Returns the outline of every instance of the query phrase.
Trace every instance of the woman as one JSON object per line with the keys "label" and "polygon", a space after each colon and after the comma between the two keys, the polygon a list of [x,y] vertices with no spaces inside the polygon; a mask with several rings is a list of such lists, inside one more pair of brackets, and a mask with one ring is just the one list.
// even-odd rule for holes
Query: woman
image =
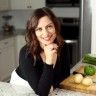
{"label": "woman", "polygon": [[20,54],[19,62],[19,66],[16,70],[16,73],[22,78],[27,81],[36,94],[40,96],[48,96],[49,92],[53,85],[53,88],[59,87],[59,83],[63,80],[70,75],[70,65],[68,49],[65,42],[64,41],[60,35],[60,31],[59,24],[56,17],[55,16],[51,10],[45,7],[44,8],[40,8],[35,10],[30,18],[27,23],[26,34],[26,45],[21,49]]}

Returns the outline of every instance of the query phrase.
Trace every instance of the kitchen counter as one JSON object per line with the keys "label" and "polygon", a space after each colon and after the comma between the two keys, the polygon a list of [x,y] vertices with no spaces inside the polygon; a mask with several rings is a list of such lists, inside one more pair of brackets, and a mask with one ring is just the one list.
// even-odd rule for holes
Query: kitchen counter
{"label": "kitchen counter", "polygon": [[[29,89],[23,86],[19,86],[10,84],[11,83],[0,82],[0,96],[38,96],[34,93],[32,93],[34,92]],[[82,92],[70,91],[72,90],[60,89],[58,88],[56,89],[48,95],[51,96],[95,96],[95,95],[83,93]],[[85,64],[80,62],[78,63],[71,69],[71,73],[76,69],[82,65]]]}
{"label": "kitchen counter", "polygon": [[[0,40],[3,40],[9,38],[14,37],[18,35],[25,35],[25,30],[14,30],[17,31],[12,34],[8,34],[4,35],[5,34],[0,34]],[[2,32],[1,31],[1,33],[2,33]]]}
{"label": "kitchen counter", "polygon": [[11,85],[10,83],[0,82],[0,96],[37,96],[34,94],[30,92],[32,91],[27,88],[21,86]]}
{"label": "kitchen counter", "polygon": [[[33,92],[29,89],[25,87],[21,86],[11,85],[10,83],[0,82],[0,96],[38,96],[34,93],[31,93]],[[87,94],[79,92],[72,91],[63,89],[56,89],[51,93],[50,92],[49,96],[94,96],[96,95]]]}

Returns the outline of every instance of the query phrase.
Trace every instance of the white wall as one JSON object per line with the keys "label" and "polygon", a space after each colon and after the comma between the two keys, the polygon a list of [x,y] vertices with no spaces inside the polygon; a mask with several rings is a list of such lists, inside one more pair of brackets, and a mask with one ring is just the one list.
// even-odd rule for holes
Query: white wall
{"label": "white wall", "polygon": [[31,10],[16,10],[12,11],[9,11],[8,14],[13,16],[13,17],[10,22],[10,24],[12,24],[15,28],[16,29],[25,29],[26,24],[26,20],[27,21],[30,14],[32,14],[33,11]]}
{"label": "white wall", "polygon": [[96,0],[92,0],[92,35],[91,39],[92,37],[91,44],[91,53],[96,54]]}
{"label": "white wall", "polygon": [[[13,17],[10,22],[10,24],[14,25],[16,29],[25,29],[26,21],[31,13],[34,11],[32,10],[15,10],[13,11],[9,11],[9,13],[8,14],[13,16]],[[79,8],[52,8],[52,11],[57,15],[55,16],[62,17],[79,17]],[[1,16],[0,18],[1,19]],[[1,21],[2,20],[0,20],[0,21]],[[0,22],[0,24],[1,24],[1,23]]]}

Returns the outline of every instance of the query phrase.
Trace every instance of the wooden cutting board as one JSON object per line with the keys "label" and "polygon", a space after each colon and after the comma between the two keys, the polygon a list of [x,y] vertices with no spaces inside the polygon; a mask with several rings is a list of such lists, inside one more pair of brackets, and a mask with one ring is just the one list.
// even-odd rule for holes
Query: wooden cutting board
{"label": "wooden cutting board", "polygon": [[[74,81],[74,75],[73,74],[71,75],[66,79],[62,82],[60,83],[60,87],[64,89],[68,89],[69,90],[82,92],[96,95],[96,83],[94,83],[90,86],[86,86],[80,83],[81,84],[76,84]],[[84,73],[84,66],[82,66],[77,70],[75,71],[79,72]],[[91,78],[96,79],[96,73],[93,77],[92,75]]]}

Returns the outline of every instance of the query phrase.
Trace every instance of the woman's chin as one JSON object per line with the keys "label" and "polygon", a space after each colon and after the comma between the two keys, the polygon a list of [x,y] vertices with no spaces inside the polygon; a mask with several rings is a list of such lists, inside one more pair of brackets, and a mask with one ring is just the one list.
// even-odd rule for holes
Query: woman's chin
{"label": "woman's chin", "polygon": [[45,40],[43,40],[40,42],[44,45],[48,45],[53,43],[54,41],[54,39],[50,39],[49,41]]}
{"label": "woman's chin", "polygon": [[54,42],[44,42],[43,44],[46,45],[48,45]]}

